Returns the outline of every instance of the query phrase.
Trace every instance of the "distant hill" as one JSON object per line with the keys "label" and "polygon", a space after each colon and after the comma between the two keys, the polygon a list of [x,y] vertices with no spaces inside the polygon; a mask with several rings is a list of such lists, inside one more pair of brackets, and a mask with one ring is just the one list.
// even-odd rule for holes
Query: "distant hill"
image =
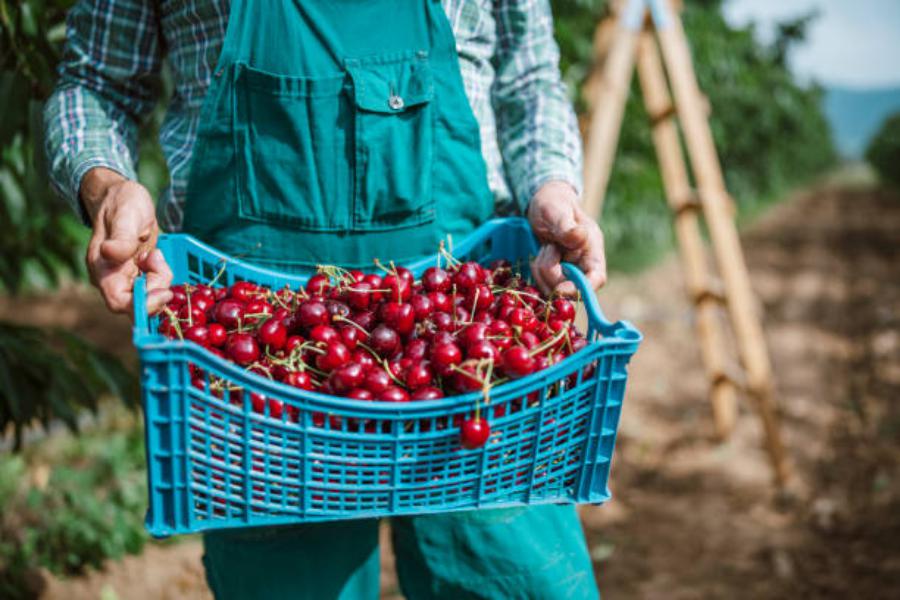
{"label": "distant hill", "polygon": [[826,86],[825,105],[825,113],[833,132],[835,143],[840,153],[847,158],[860,158],[865,150],[867,143],[887,116],[896,111],[900,111],[900,87],[873,89],[860,89]]}

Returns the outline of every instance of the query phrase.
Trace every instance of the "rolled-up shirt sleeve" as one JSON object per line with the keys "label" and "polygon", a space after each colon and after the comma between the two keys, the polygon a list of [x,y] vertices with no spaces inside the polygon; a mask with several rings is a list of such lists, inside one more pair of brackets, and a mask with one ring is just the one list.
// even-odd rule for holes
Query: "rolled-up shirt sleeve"
{"label": "rolled-up shirt sleeve", "polygon": [[553,18],[548,0],[494,0],[494,10],[498,33],[497,47],[493,59],[496,77],[492,90],[492,103],[497,119],[497,135],[507,177],[511,184],[516,202],[523,211],[534,194],[542,184],[552,180],[568,182],[580,193],[581,189],[582,148],[574,110],[559,72],[559,49],[553,36]]}
{"label": "rolled-up shirt sleeve", "polygon": [[79,0],[67,16],[67,36],[56,88],[46,102],[44,110],[45,147],[53,188],[88,222],[79,198],[81,179],[92,168],[101,166],[114,170],[131,179],[135,179],[139,126],[159,99],[161,51],[156,3],[151,0]]}

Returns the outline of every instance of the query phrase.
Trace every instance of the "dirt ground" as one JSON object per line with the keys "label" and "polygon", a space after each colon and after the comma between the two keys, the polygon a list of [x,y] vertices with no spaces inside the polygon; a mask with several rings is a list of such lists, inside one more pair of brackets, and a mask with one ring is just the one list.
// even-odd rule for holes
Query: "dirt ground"
{"label": "dirt ground", "polygon": [[[715,442],[690,307],[685,298],[677,256],[636,277],[616,277],[600,297],[609,317],[631,319],[643,330],[646,340],[633,361],[611,484],[615,498],[603,507],[584,507],[582,514],[600,589],[605,598],[896,598],[900,592],[900,194],[847,183],[820,185],[776,206],[743,233],[745,251],[762,308],[776,375],[784,437],[792,459],[794,476],[787,493],[774,493],[757,416],[745,400],[734,435],[725,443]],[[116,598],[209,598],[203,582],[199,542],[193,540],[166,547],[150,546],[144,555],[109,564],[104,571],[65,581],[49,577],[45,599]],[[88,294],[56,308],[79,331],[98,327],[109,340],[126,333],[127,322],[105,327],[82,317],[95,303]],[[385,545],[381,594],[387,599],[399,597],[389,549]],[[55,310],[36,301],[31,310]],[[9,306],[0,305],[0,315],[9,314]]]}

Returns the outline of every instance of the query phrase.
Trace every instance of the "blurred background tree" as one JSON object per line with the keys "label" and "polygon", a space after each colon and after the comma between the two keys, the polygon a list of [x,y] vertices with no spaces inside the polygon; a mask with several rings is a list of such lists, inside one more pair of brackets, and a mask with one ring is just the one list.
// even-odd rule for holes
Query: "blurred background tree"
{"label": "blurred background tree", "polygon": [[900,186],[900,111],[888,117],[872,139],[866,150],[865,156],[867,161],[871,164],[878,174],[879,178],[884,182],[896,186]]}
{"label": "blurred background tree", "polygon": [[[56,287],[66,278],[84,278],[83,254],[89,231],[76,221],[68,207],[51,193],[47,181],[41,121],[42,103],[54,87],[55,73],[65,35],[64,19],[71,0],[26,0],[14,3],[0,0],[0,116],[0,219],[4,229],[0,239],[0,290],[13,294]],[[12,430],[16,450],[21,447],[25,427],[34,422],[48,423],[57,418],[73,428],[77,427],[77,407],[95,408],[99,396],[109,392],[134,402],[136,398],[135,380],[115,357],[64,331],[48,331],[0,322],[0,437]]]}
{"label": "blurred background tree", "polygon": [[[801,184],[834,163],[836,156],[822,108],[823,91],[817,84],[800,84],[789,70],[786,61],[792,47],[804,40],[806,29],[814,14],[781,24],[771,45],[763,45],[754,38],[754,27],[734,28],[722,16],[722,0],[687,0],[682,16],[700,86],[708,97],[712,111],[711,125],[729,189],[744,215],[753,214],[789,188]],[[635,75],[627,105],[618,148],[601,219],[606,234],[608,259],[612,269],[629,270],[644,266],[672,245],[671,217],[665,203],[649,124]],[[571,0],[555,3],[557,39],[561,47],[563,75],[575,97],[580,100],[580,86],[591,69],[594,27],[606,13],[608,3],[600,0]]]}

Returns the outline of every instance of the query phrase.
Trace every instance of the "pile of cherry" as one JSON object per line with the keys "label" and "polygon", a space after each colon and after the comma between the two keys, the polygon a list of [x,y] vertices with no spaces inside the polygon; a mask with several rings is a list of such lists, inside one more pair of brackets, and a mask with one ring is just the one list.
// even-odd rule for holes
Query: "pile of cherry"
{"label": "pile of cherry", "polygon": [[[383,275],[322,266],[302,290],[273,290],[242,280],[228,287],[185,285],[173,286],[174,297],[163,310],[159,331],[169,338],[193,341],[213,353],[258,374],[298,388],[360,400],[403,402],[438,399],[450,394],[482,391],[487,402],[491,386],[545,369],[584,347],[587,340],[574,328],[575,305],[564,297],[546,297],[515,272],[508,261],[496,261],[486,268],[475,262],[458,262],[447,255],[448,267],[429,267],[418,281],[406,268],[380,265]],[[469,449],[483,445],[490,435],[490,427],[476,406],[475,416],[460,423],[462,444]],[[254,410],[280,419],[286,410],[280,401],[253,393],[250,399]],[[211,377],[210,390],[218,396],[242,404],[242,389]],[[192,385],[206,390],[205,373],[191,365]],[[287,405],[287,417],[296,419],[295,407]]]}

